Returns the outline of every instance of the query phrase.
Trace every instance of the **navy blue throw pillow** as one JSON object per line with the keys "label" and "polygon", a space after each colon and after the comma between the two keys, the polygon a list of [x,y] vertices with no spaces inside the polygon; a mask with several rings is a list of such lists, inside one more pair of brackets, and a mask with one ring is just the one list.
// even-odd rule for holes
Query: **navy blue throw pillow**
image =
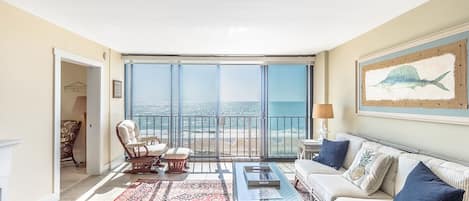
{"label": "navy blue throw pillow", "polygon": [[338,170],[342,167],[346,155],[348,150],[349,141],[330,141],[326,139],[324,139],[319,153],[319,156],[313,159],[313,160],[325,165],[332,167]]}
{"label": "navy blue throw pillow", "polygon": [[403,188],[395,197],[394,201],[457,201],[462,201],[465,190],[457,189],[449,185],[437,177],[424,163],[420,162],[410,173],[407,178]]}

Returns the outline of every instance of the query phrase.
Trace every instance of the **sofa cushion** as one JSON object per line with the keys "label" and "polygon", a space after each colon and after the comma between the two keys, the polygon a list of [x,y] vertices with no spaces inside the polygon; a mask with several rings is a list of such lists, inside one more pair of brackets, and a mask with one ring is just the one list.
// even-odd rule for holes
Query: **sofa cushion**
{"label": "sofa cushion", "polygon": [[371,147],[367,146],[364,144],[359,152],[356,156],[354,161],[351,166],[343,175],[349,181],[356,185],[364,191],[369,194],[376,192],[381,186],[384,178],[391,164],[392,160],[390,156],[386,154],[377,151]]}
{"label": "sofa cushion", "polygon": [[324,138],[319,154],[319,156],[313,159],[315,161],[334,168],[338,170],[342,167],[348,147],[349,141],[332,141],[325,139]]}
{"label": "sofa cushion", "polygon": [[369,199],[355,198],[345,197],[341,197],[335,200],[336,201],[394,201],[391,199]]}
{"label": "sofa cushion", "polygon": [[367,149],[372,149],[382,153],[384,153],[392,157],[392,162],[390,167],[386,174],[382,183],[381,190],[390,195],[395,196],[396,193],[395,188],[395,183],[397,171],[398,164],[398,160],[399,156],[407,152],[400,150],[390,147],[377,143],[369,141],[363,143],[363,146],[369,148]]}
{"label": "sofa cushion", "polygon": [[366,139],[359,137],[346,133],[337,133],[336,135],[336,139],[339,140],[348,140],[349,142],[347,153],[344,160],[343,167],[346,169],[348,169],[352,163],[356,155],[360,149],[362,145],[362,143],[366,141]]}
{"label": "sofa cushion", "polygon": [[403,188],[397,195],[395,198],[396,201],[407,201],[411,200],[416,201],[461,201],[463,197],[464,191],[460,189],[457,189],[449,185],[444,182],[439,178],[426,166],[420,161],[417,166],[413,169],[407,177],[405,184]]}
{"label": "sofa cushion", "polygon": [[307,160],[297,159],[299,160],[295,160],[295,168],[297,175],[307,182],[309,186],[309,182],[307,179],[309,175],[314,174],[330,174],[339,175],[346,171],[342,167],[339,171],[333,168],[311,160]]}
{"label": "sofa cushion", "polygon": [[[452,186],[463,190],[469,192],[469,167],[435,158],[428,156],[417,154],[404,154],[399,157],[399,162],[397,175],[396,180],[396,190],[397,192],[401,191],[409,174],[417,165],[420,161],[424,163],[433,173],[446,183]],[[469,201],[469,196],[466,192],[462,201]]]}
{"label": "sofa cushion", "polygon": [[366,198],[367,199],[392,199],[391,196],[381,191],[377,191],[376,193],[369,195],[364,191],[355,185],[350,182],[340,175],[329,175],[313,174],[308,177],[309,182],[314,194],[319,197],[323,201],[332,201],[340,197]]}

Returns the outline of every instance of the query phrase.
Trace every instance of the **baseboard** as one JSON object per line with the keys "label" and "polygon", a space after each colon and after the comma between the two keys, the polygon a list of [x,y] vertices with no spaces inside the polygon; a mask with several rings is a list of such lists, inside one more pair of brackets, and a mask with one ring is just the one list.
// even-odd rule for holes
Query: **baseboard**
{"label": "baseboard", "polygon": [[101,168],[98,175],[101,175],[108,172],[113,169],[125,162],[125,160],[124,156],[120,156],[113,159],[113,160],[101,166]]}
{"label": "baseboard", "polygon": [[109,170],[110,170],[114,169],[120,165],[125,162],[125,158],[124,156],[120,156],[115,158],[112,161],[104,166],[107,167],[104,169]]}
{"label": "baseboard", "polygon": [[57,194],[50,194],[38,200],[39,201],[59,201],[59,195]]}

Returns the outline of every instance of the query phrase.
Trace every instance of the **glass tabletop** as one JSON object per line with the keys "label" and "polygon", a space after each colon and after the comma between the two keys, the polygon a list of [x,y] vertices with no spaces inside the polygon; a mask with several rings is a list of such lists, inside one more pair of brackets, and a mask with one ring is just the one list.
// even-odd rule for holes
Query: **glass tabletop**
{"label": "glass tabletop", "polygon": [[[273,200],[278,201],[282,200],[287,201],[301,201],[302,198],[283,173],[277,166],[275,163],[267,162],[237,162],[233,164],[233,199],[236,201],[242,201],[265,200]],[[280,181],[280,189],[276,188],[268,187],[248,187],[244,175],[243,170],[245,166],[252,166],[255,165],[269,165],[274,173],[279,177]]]}

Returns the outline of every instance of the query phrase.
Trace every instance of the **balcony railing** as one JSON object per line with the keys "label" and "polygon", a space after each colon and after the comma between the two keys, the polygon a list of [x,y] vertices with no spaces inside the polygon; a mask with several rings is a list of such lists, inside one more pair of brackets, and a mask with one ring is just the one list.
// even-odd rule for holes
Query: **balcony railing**
{"label": "balcony railing", "polygon": [[296,156],[297,146],[299,140],[306,137],[304,116],[274,116],[266,118],[267,128],[263,129],[261,124],[262,118],[259,116],[242,116],[238,115],[234,116],[228,115],[221,116],[207,115],[191,115],[173,116],[151,115],[137,115],[132,118],[139,126],[142,135],[155,136],[159,137],[163,142],[173,147],[186,147],[191,148],[194,152],[194,157],[207,158],[259,158],[264,156],[278,158],[292,157]]}

